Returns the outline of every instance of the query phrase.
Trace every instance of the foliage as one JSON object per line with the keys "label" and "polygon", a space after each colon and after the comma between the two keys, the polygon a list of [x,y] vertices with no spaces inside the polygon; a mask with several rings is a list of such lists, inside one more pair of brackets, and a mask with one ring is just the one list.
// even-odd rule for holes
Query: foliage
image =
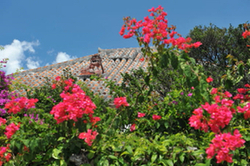
{"label": "foliage", "polygon": [[[61,76],[56,77],[52,82],[48,82],[42,87],[32,89],[26,88],[28,98],[13,98],[4,106],[8,113],[4,118],[0,118],[0,140],[1,144],[0,151],[0,164],[11,165],[105,165],[162,165],[166,166],[183,165],[207,166],[212,165],[247,165],[249,161],[249,122],[250,114],[249,91],[250,85],[246,83],[245,88],[235,90],[232,86],[237,85],[239,81],[245,79],[244,71],[248,69],[249,61],[234,63],[232,56],[228,56],[230,64],[233,60],[232,65],[222,77],[222,82],[218,87],[214,87],[215,78],[208,77],[206,70],[203,65],[197,64],[194,58],[189,57],[188,52],[192,47],[199,48],[201,42],[191,43],[191,38],[183,38],[175,31],[175,27],[168,27],[164,9],[160,6],[149,10],[150,14],[153,18],[146,17],[144,21],[137,21],[128,17],[124,19],[125,23],[120,33],[125,39],[135,36],[141,46],[145,61],[149,62],[148,70],[138,69],[129,74],[123,74],[123,83],[119,86],[115,82],[100,78],[93,78],[103,80],[110,89],[110,94],[114,97],[114,101],[108,101],[90,91],[82,80],[77,81],[68,70]],[[152,41],[154,47],[148,47]]]}
{"label": "foliage", "polygon": [[[231,86],[230,87],[234,87],[233,89],[229,89],[230,86],[223,87],[228,90],[235,90],[241,87],[245,85],[243,84],[249,83],[250,79],[248,72],[246,72],[250,70],[249,66],[245,66],[245,71],[237,71],[236,66],[242,65],[247,63],[250,55],[250,50],[246,47],[248,41],[247,37],[245,40],[242,36],[242,32],[249,26],[246,24],[241,24],[234,28],[231,24],[228,28],[220,28],[215,25],[211,24],[208,26],[197,26],[193,28],[190,32],[188,36],[192,38],[195,41],[199,41],[203,43],[199,48],[195,49],[191,49],[188,55],[196,60],[196,63],[202,64],[205,70],[207,75],[211,75],[215,80],[213,83],[213,86],[217,87],[223,84],[226,84],[230,82]],[[229,74],[229,71],[233,71],[234,79],[228,78],[226,80],[224,76],[222,80],[220,77],[224,75],[225,76]],[[233,82],[233,80],[237,80],[237,82]]]}
{"label": "foliage", "polygon": [[[62,101],[60,94],[62,93],[64,85],[64,81],[71,78],[72,79],[76,82],[76,77],[73,76],[68,68],[63,70],[63,74],[61,77],[61,78],[60,82],[55,80],[51,82],[48,78],[44,78],[46,79],[46,81],[43,86],[33,88],[25,87],[25,88],[27,95],[28,98],[35,98],[39,100],[40,101],[36,104],[36,108],[37,108],[45,110],[45,112],[49,113],[55,105],[56,105]],[[51,84],[55,84],[57,88],[53,89],[52,90]]]}

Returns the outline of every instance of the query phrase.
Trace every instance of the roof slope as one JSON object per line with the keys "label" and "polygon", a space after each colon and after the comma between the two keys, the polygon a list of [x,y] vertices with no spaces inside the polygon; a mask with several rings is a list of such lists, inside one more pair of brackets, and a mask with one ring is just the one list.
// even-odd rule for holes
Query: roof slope
{"label": "roof slope", "polygon": [[[116,81],[118,85],[122,83],[122,78],[121,73],[130,73],[133,69],[137,69],[140,67],[146,69],[148,65],[148,61],[139,61],[143,56],[140,48],[122,48],[118,49],[98,49],[98,53],[102,59],[102,64],[104,69],[104,73],[102,76],[110,80]],[[72,74],[80,79],[82,78],[79,77],[82,68],[87,68],[90,64],[90,58],[93,56],[91,55],[79,58],[51,65],[28,70],[21,72],[16,75],[16,79],[21,81],[19,82],[26,85],[32,87],[36,87],[41,86],[45,83],[46,79],[45,78],[49,78],[49,80],[53,80],[57,76],[63,75],[63,69],[69,68]],[[102,96],[106,98],[111,98],[108,95],[109,89],[107,89],[102,81],[95,81],[88,79],[84,80],[87,85],[93,92],[98,93]],[[20,93],[25,92],[21,90]]]}

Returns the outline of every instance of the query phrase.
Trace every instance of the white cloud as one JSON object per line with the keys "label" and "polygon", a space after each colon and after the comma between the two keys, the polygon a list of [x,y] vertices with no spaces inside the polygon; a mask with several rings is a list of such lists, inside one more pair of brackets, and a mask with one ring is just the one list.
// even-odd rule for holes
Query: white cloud
{"label": "white cloud", "polygon": [[72,56],[74,57],[69,57],[71,56],[64,52],[59,52],[57,55],[55,62],[52,63],[58,63],[66,61],[77,58],[78,57]]}
{"label": "white cloud", "polygon": [[52,55],[52,53],[56,50],[53,49],[48,51],[47,50],[47,54]]}
{"label": "white cloud", "polygon": [[[9,45],[5,45],[3,50],[0,51],[0,60],[7,58],[9,59],[5,68],[2,69],[6,71],[6,74],[10,74],[15,72],[16,70],[21,68],[22,66],[22,62],[25,61],[25,56],[24,52],[27,51],[34,53],[35,51],[33,47],[39,45],[39,41],[38,40],[34,42],[20,41],[16,39],[14,39],[12,43]],[[29,62],[26,64],[30,66],[29,67],[33,67],[36,65],[37,67],[37,63],[28,58],[26,61]],[[38,64],[39,66],[39,63]]]}
{"label": "white cloud", "polygon": [[33,57],[29,57],[26,59],[27,63],[26,66],[27,64],[28,69],[31,69],[38,68],[40,65],[38,61],[35,61],[31,60],[35,58],[34,57],[32,58]]}

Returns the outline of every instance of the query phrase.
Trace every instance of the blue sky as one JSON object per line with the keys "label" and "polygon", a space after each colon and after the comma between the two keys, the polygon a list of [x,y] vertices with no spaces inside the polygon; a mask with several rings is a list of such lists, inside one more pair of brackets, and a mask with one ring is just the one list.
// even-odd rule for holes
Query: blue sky
{"label": "blue sky", "polygon": [[135,39],[123,39],[119,34],[120,29],[123,24],[123,17],[130,16],[139,20],[148,15],[148,9],[161,5],[168,14],[169,25],[173,25],[177,26],[177,32],[185,36],[188,34],[191,29],[198,25],[208,25],[212,23],[219,27],[229,27],[229,23],[234,26],[249,21],[249,14],[250,0],[212,0],[208,1],[202,0],[191,0],[187,1],[181,0],[128,0],[124,1],[116,0],[108,0],[104,1],[98,0],[39,0],[1,0],[0,11],[0,43],[5,49],[0,52],[0,59],[5,58],[10,58],[9,62],[4,70],[8,73],[12,73],[18,68],[22,67],[25,69],[29,69],[56,63],[74,58],[80,57],[97,53],[98,47],[105,49],[132,47],[139,47]]}

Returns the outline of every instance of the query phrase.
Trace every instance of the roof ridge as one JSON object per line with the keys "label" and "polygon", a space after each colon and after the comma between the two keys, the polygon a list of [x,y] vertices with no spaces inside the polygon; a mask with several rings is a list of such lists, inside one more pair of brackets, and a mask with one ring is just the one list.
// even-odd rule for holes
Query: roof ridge
{"label": "roof ridge", "polygon": [[[100,77],[114,81],[118,84],[122,83],[123,78],[122,77],[122,73],[130,73],[133,69],[137,69],[140,67],[146,68],[147,64],[146,62],[141,62],[141,58],[143,54],[140,47],[124,48],[108,49],[104,49],[98,48],[98,53],[77,58],[66,61],[37,68],[33,69],[26,70],[16,74],[16,79],[20,79],[20,83],[25,84],[31,87],[37,87],[43,85],[46,81],[46,77],[51,81],[57,76],[62,75],[64,69],[68,68],[72,74],[77,77],[77,80],[87,81],[86,82],[89,86],[93,92],[98,93],[105,98],[111,98],[108,92],[109,90],[102,84],[91,82],[87,77],[81,78],[85,75],[81,75],[82,70],[90,67],[91,63],[97,64],[96,61],[91,62],[91,58],[93,58],[93,55],[99,54],[102,59],[102,63],[104,70],[104,74]],[[100,70],[100,66],[94,65],[92,64],[92,68],[94,66],[96,70]],[[20,90],[20,93],[25,94],[24,90]]]}
{"label": "roof ridge", "polygon": [[[35,72],[42,72],[46,70],[51,70],[53,68],[59,68],[57,67],[72,65],[78,62],[80,62],[80,63],[85,60],[90,60],[91,56],[95,54],[90,54],[92,55],[88,55],[73,59],[72,59],[65,61],[57,63],[52,64],[50,65],[38,67],[39,68],[25,70],[15,74],[16,76],[25,75],[31,74]],[[127,50],[127,49],[132,50],[141,51],[141,48],[139,47],[131,47],[125,48],[127,47],[121,48],[103,49],[102,50],[99,46],[98,48],[98,52],[102,58],[103,57],[106,55],[110,55],[116,51]]]}

